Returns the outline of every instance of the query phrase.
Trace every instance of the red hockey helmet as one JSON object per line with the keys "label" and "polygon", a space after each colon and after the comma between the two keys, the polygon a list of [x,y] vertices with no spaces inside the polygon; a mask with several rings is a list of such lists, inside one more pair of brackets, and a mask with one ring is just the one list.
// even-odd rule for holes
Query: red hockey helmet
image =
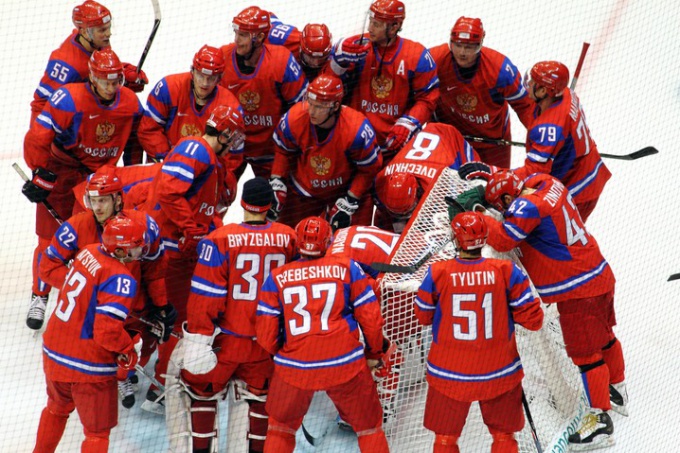
{"label": "red hockey helmet", "polygon": [[545,88],[549,96],[553,97],[557,97],[561,96],[569,81],[570,75],[568,68],[562,63],[555,61],[543,61],[537,63],[531,68],[530,73],[531,80],[535,82],[536,86]]}
{"label": "red hockey helmet", "polygon": [[110,48],[100,50],[95,50],[90,57],[88,65],[91,76],[98,79],[109,80],[118,80],[122,83],[124,79],[123,70],[123,66],[115,52]]}
{"label": "red hockey helmet", "polygon": [[[328,28],[325,24],[307,24],[304,28],[301,35],[300,48],[301,54],[314,59],[323,59],[324,63],[329,56],[332,48],[332,36]],[[322,66],[322,62],[318,67]]]}
{"label": "red hockey helmet", "polygon": [[223,75],[225,68],[225,60],[222,51],[215,47],[209,46],[206,44],[196,53],[193,59],[192,69],[196,70],[205,75],[211,76],[214,75]]}
{"label": "red hockey helmet", "polygon": [[110,23],[112,18],[110,12],[106,7],[95,1],[91,0],[86,0],[84,3],[75,7],[72,12],[72,22],[76,28],[88,28],[101,26]]}
{"label": "red hockey helmet", "polygon": [[322,218],[318,217],[307,217],[298,223],[295,229],[297,240],[297,245],[298,251],[301,255],[314,256],[324,256],[331,241],[332,232],[330,224]]}
{"label": "red hockey helmet", "polygon": [[509,195],[513,197],[513,199],[517,197],[521,191],[524,183],[513,173],[509,170],[500,170],[492,175],[486,186],[485,193],[485,200],[489,203],[501,212],[502,212],[506,209],[502,200],[503,195]]}
{"label": "red hockey helmet", "polygon": [[106,165],[99,168],[96,172],[89,175],[85,187],[87,196],[100,196],[119,193],[123,192],[123,186],[121,180],[116,174],[114,165]]}
{"label": "red hockey helmet", "polygon": [[477,18],[460,17],[455,23],[451,30],[450,39],[453,42],[457,42],[475,44],[481,44],[485,36],[485,33],[481,19]]}
{"label": "red hockey helmet", "polygon": [[334,74],[321,74],[312,81],[307,90],[307,98],[316,101],[327,104],[329,107],[333,107],[341,102],[344,94],[343,82]]}
{"label": "red hockey helmet", "polygon": [[252,6],[245,9],[235,16],[232,24],[234,31],[248,32],[255,35],[261,33],[268,34],[271,27],[270,13],[256,6]]}
{"label": "red hockey helmet", "polygon": [[390,175],[382,188],[382,192],[380,200],[388,211],[393,214],[401,216],[410,214],[418,203],[418,192],[419,186],[417,180],[412,173],[399,172]]}
{"label": "red hockey helmet", "polygon": [[372,3],[369,9],[370,17],[382,22],[393,23],[400,23],[404,21],[405,17],[405,4],[398,0],[377,0]]}
{"label": "red hockey helmet", "polygon": [[[102,236],[102,243],[104,250],[114,256],[115,249],[122,249],[129,257],[138,259],[141,255],[143,249],[147,242],[146,233],[146,226],[135,219],[118,215],[109,219],[104,225]],[[135,252],[136,247],[140,250]]]}
{"label": "red hockey helmet", "polygon": [[224,137],[227,142],[221,141],[219,142],[231,149],[238,149],[245,142],[245,126],[243,118],[238,109],[225,105],[219,105],[212,111],[210,116],[206,122],[206,128],[211,127],[215,129],[219,137]]}
{"label": "red hockey helmet", "polygon": [[456,215],[451,223],[454,237],[459,249],[467,251],[470,250],[481,249],[486,243],[488,235],[488,229],[483,215],[478,212],[464,212]]}

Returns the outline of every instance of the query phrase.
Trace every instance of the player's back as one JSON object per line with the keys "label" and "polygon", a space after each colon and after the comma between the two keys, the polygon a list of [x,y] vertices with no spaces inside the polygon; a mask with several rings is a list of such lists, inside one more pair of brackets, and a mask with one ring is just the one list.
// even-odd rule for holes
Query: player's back
{"label": "player's back", "polygon": [[226,333],[250,337],[255,337],[255,318],[262,285],[271,271],[291,261],[296,253],[295,249],[296,243],[294,230],[286,225],[276,222],[268,222],[262,225],[242,223],[226,225],[208,236],[215,243],[218,252],[225,256],[228,275],[227,290],[227,301],[224,315],[220,318],[219,327]]}
{"label": "player's back", "polygon": [[596,240],[587,230],[567,190],[560,181],[546,174],[537,174],[524,181],[525,187],[534,188],[535,192],[516,199],[506,213],[506,221],[511,227],[515,225],[521,231],[530,232],[520,246],[522,262],[535,285],[544,302],[555,302],[560,300],[589,297],[608,292],[612,289],[615,281],[613,273],[608,263],[602,255]]}
{"label": "player's back", "polygon": [[363,304],[376,303],[375,296],[364,273],[356,263],[343,256],[327,255],[317,259],[309,260],[303,259],[275,269],[263,287],[261,306],[265,304],[281,311],[283,319],[283,345],[274,358],[275,364],[279,366],[277,373],[284,379],[303,388],[320,389],[345,382],[365,367],[364,348],[359,339],[359,329],[354,314]]}
{"label": "player's back", "polygon": [[[425,280],[430,279],[437,294],[433,327],[433,343],[428,358],[428,381],[453,398],[463,401],[485,399],[511,389],[523,375],[515,338],[515,328],[511,310],[526,304],[535,303],[535,310],[540,311],[537,300],[531,291],[528,279],[511,261],[481,258],[474,260],[463,260],[458,258],[432,264]],[[430,301],[435,302],[428,294],[423,294],[422,287],[417,296],[428,303],[417,307],[428,306]]]}
{"label": "player's back", "polygon": [[338,230],[335,234],[331,245],[328,252],[332,255],[340,255],[350,258],[359,264],[365,272],[375,279],[379,273],[371,267],[371,264],[376,262],[385,263],[389,262],[389,257],[393,250],[400,236],[395,233],[383,230],[377,227],[371,226],[350,226],[350,227]]}
{"label": "player's back", "polygon": [[47,357],[45,364],[46,375],[52,380],[74,382],[105,380],[116,374],[115,352],[101,344],[113,341],[101,333],[118,331],[123,334],[122,323],[126,318],[133,300],[137,293],[138,284],[124,264],[113,258],[97,244],[91,244],[79,251],[61,289],[55,310],[50,318],[44,336],[44,351]]}

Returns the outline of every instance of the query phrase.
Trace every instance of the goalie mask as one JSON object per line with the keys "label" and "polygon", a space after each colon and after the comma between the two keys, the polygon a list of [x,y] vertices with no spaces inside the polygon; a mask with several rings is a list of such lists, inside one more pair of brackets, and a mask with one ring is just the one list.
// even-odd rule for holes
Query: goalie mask
{"label": "goalie mask", "polygon": [[295,231],[297,238],[297,246],[299,255],[317,257],[324,256],[331,241],[332,232],[330,224],[325,220],[319,217],[308,217],[297,224]]}
{"label": "goalie mask", "polygon": [[478,212],[464,212],[456,215],[452,221],[451,226],[453,231],[453,235],[458,249],[466,251],[481,249],[486,243],[488,235],[488,228],[485,222],[483,215]]}

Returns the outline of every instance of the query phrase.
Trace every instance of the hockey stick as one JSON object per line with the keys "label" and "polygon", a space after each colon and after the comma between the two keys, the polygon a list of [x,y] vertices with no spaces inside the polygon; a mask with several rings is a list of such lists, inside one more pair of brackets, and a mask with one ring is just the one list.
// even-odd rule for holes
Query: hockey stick
{"label": "hockey stick", "polygon": [[151,32],[137,66],[137,76],[138,74],[137,82],[139,82],[139,74],[145,61],[155,37],[157,31],[160,25],[161,21],[161,12],[159,2],[159,0],[151,0],[153,6],[154,12],[154,24]]}
{"label": "hockey stick", "polygon": [[483,137],[469,136],[465,135],[464,138],[469,141],[480,143],[486,143],[507,146],[526,147],[525,143],[505,140],[503,139],[492,139]]}
{"label": "hockey stick", "polygon": [[165,386],[158,381],[154,376],[149,373],[138,363],[135,366],[135,370],[144,376],[153,384],[163,393],[165,393]]}
{"label": "hockey stick", "polygon": [[648,146],[632,153],[624,155],[614,155],[612,154],[600,153],[600,157],[606,158],[622,160],[634,160],[651,155],[657,154],[659,152],[656,148],[652,146]]}
{"label": "hockey stick", "polygon": [[543,453],[543,450],[539,441],[531,412],[529,406],[524,390],[522,388],[522,402],[526,415],[527,420],[529,423],[531,430],[533,439],[538,453]]}
{"label": "hockey stick", "polygon": [[[64,222],[62,218],[47,200],[40,201],[41,202],[58,224],[62,225]],[[18,164],[16,162],[11,165],[23,180],[24,182],[28,182],[30,180],[28,177]]]}
{"label": "hockey stick", "polygon": [[582,49],[572,81],[570,85],[570,90],[574,90],[581,72],[582,68],[587,52],[589,48],[590,44],[584,41]]}
{"label": "hockey stick", "polygon": [[447,241],[431,250],[422,258],[414,264],[406,266],[397,265],[386,263],[375,262],[371,264],[372,268],[379,272],[390,273],[400,273],[413,274],[429,260],[433,256],[442,251],[451,241]]}
{"label": "hockey stick", "polygon": [[305,438],[310,445],[314,446],[318,445],[316,443],[318,440],[311,435],[303,423],[301,426],[303,434]]}
{"label": "hockey stick", "polygon": [[[156,327],[156,324],[142,317],[132,313],[129,313],[128,316],[133,318],[150,327]],[[182,339],[182,336],[177,332],[173,331],[172,330],[171,335],[179,339]]]}
{"label": "hockey stick", "polygon": [[680,273],[675,273],[677,274],[673,274],[670,276],[669,277],[667,281],[669,281],[680,280]]}

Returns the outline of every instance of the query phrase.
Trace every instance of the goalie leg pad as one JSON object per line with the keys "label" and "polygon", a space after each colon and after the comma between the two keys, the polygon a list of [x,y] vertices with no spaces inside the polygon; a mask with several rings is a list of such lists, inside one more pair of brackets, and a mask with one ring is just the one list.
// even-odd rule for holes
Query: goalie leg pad
{"label": "goalie leg pad", "polygon": [[268,416],[265,407],[268,390],[256,389],[240,379],[233,379],[232,384],[233,391],[229,391],[229,420],[228,424],[229,438],[228,453],[248,453],[249,451],[260,452],[264,450],[265,439],[267,434]]}
{"label": "goalie leg pad", "polygon": [[191,404],[191,399],[179,377],[179,373],[176,375],[166,375],[165,411],[166,423],[169,440],[169,450],[173,453],[179,453],[190,452],[193,450],[192,441],[192,428],[190,412]]}
{"label": "goalie leg pad", "polygon": [[433,453],[461,453],[457,443],[458,436],[450,435],[436,434],[433,447]]}

